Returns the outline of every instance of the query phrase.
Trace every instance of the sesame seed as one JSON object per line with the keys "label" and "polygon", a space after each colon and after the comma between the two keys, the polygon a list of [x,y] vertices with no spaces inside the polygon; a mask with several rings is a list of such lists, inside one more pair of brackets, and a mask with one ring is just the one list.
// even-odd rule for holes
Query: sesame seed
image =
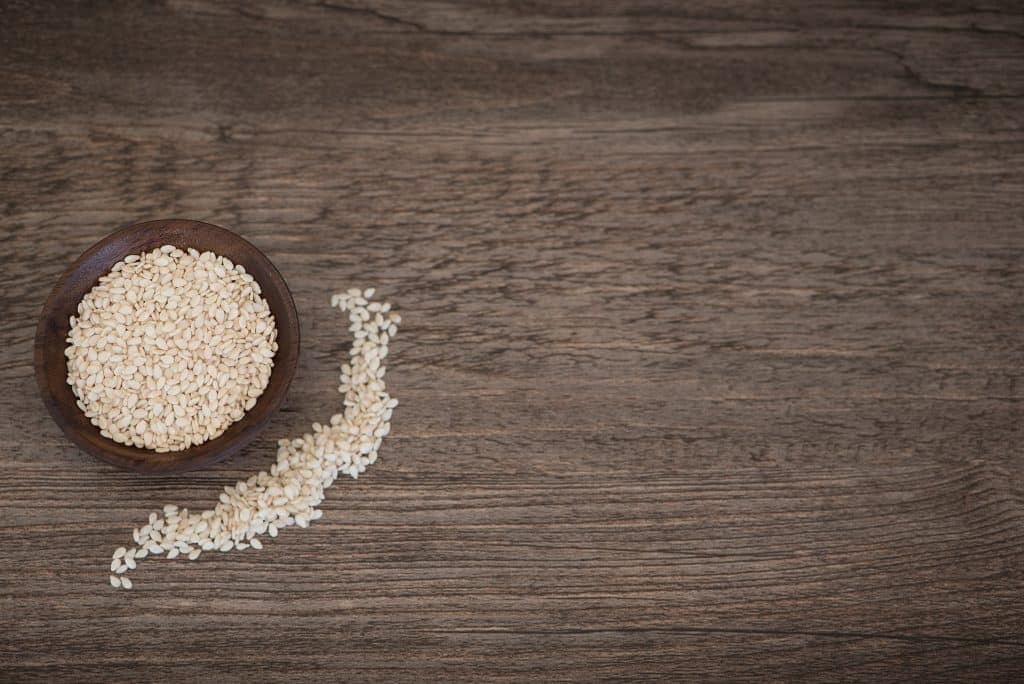
{"label": "sesame seed", "polygon": [[[207,251],[197,257],[170,244],[145,253],[128,256],[89,291],[78,305],[79,315],[70,317],[67,350],[68,380],[80,409],[104,437],[120,443],[165,452],[178,451],[216,438],[254,406],[268,385],[277,349],[277,330],[268,305],[254,279],[242,280],[232,261]],[[187,411],[174,410],[180,396]],[[215,328],[207,326],[208,319],[223,323]]]}
{"label": "sesame seed", "polygon": [[[333,414],[327,424],[316,422],[302,438],[278,440],[277,460],[269,469],[223,489],[214,508],[196,514],[169,504],[150,516],[148,523],[132,532],[136,542],[146,544],[133,553],[135,558],[118,565],[124,573],[149,554],[166,554],[169,559],[183,554],[195,561],[203,551],[262,550],[261,534],[277,537],[281,528],[306,527],[324,515],[319,507],[327,490],[341,474],[356,478],[376,461],[382,441],[390,432],[390,417],[398,402],[387,393],[384,380],[388,341],[400,320],[387,303],[380,305],[369,301],[374,291],[353,289],[346,294],[335,294],[330,302],[348,314],[353,343],[341,370],[344,411]],[[247,382],[270,378],[267,365],[241,376],[237,367],[225,366],[216,354],[233,353],[222,338],[224,326],[218,326],[216,334],[201,332],[208,337],[192,370],[212,383],[195,385],[200,393],[194,403],[208,409],[202,402],[231,393],[230,384],[240,378]],[[146,419],[149,439],[161,437],[156,425],[175,424],[153,416],[154,401],[136,395],[118,411],[129,416],[126,426]],[[207,283],[214,274],[209,265],[216,263],[216,256],[205,253],[195,262],[203,265]],[[133,362],[136,370],[150,366],[173,368],[173,359]],[[247,309],[221,304],[218,310],[230,321]],[[160,400],[158,414],[179,417]],[[131,413],[137,405],[144,414],[136,418]],[[231,418],[222,416],[220,424],[229,424]],[[379,333],[387,323],[387,339]],[[157,322],[153,334],[163,334]],[[180,369],[168,373],[180,379]],[[217,316],[205,310],[206,318]],[[276,330],[271,330],[271,338],[276,340]]]}

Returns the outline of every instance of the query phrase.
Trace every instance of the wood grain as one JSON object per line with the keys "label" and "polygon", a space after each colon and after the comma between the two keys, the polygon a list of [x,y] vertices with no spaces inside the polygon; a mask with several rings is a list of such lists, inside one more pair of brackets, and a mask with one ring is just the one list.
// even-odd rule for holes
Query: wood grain
{"label": "wood grain", "polygon": [[[1024,19],[1015,3],[873,3],[609,3],[217,2],[176,0],[160,4],[7,3],[0,12],[0,406],[4,475],[0,485],[0,679],[15,681],[191,680],[210,673],[228,681],[415,680],[1016,680],[1024,673],[1024,382]],[[170,215],[206,220],[238,231],[273,259],[292,289],[303,327],[301,363],[282,412],[244,454],[187,477],[141,477],[102,466],[67,443],[35,394],[31,339],[44,296],[73,257],[120,224]],[[344,322],[328,307],[331,292],[372,284],[403,313],[404,325],[393,345],[388,387],[401,402],[380,462],[362,478],[332,488],[316,526],[283,534],[264,550],[140,564],[131,593],[105,585],[110,553],[151,510],[167,502],[205,508],[223,486],[272,463],[274,439],[298,435],[335,410],[337,366],[348,345]]]}

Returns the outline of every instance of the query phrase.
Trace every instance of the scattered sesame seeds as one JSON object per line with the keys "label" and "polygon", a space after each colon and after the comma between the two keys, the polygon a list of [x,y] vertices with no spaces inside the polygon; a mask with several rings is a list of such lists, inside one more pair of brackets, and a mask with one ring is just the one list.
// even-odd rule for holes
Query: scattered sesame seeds
{"label": "scattered sesame seeds", "polygon": [[[215,508],[195,513],[169,505],[149,515],[148,522],[131,533],[138,547],[128,548],[114,558],[111,572],[134,570],[138,559],[166,553],[168,560],[182,554],[196,561],[205,550],[263,549],[259,535],[277,536],[280,528],[294,526],[305,527],[322,517],[323,511],[317,508],[324,499],[324,492],[341,474],[356,478],[377,460],[382,440],[389,434],[391,414],[399,402],[387,393],[384,378],[388,345],[402,319],[386,302],[370,310],[373,288],[362,291],[354,288],[331,298],[331,304],[347,313],[354,339],[348,362],[342,365],[339,390],[344,396],[344,412],[333,415],[328,424],[313,423],[311,432],[298,439],[278,441],[277,461],[267,470],[225,487]],[[129,589],[132,585],[127,576],[111,574],[111,586]]]}

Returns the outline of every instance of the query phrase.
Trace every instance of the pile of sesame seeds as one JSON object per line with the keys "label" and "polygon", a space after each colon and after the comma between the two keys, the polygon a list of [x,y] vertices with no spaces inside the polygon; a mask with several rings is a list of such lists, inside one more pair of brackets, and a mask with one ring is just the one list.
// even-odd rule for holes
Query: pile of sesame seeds
{"label": "pile of sesame seeds", "polygon": [[371,301],[375,291],[355,289],[332,296],[331,304],[348,313],[353,342],[348,363],[342,364],[339,391],[344,394],[344,411],[333,416],[327,425],[313,423],[312,430],[300,439],[278,441],[277,462],[270,468],[232,486],[226,486],[216,507],[195,514],[171,504],[150,515],[147,523],[133,531],[134,546],[117,548],[110,564],[110,585],[116,588],[133,588],[127,572],[135,569],[138,561],[148,556],[165,555],[169,560],[182,555],[194,561],[205,551],[262,549],[261,535],[277,536],[280,529],[296,525],[304,528],[323,514],[317,507],[324,499],[324,491],[340,474],[356,478],[376,461],[382,440],[390,432],[390,418],[398,402],[387,393],[384,381],[388,344],[401,320],[388,303]]}
{"label": "pile of sesame seeds", "polygon": [[253,407],[268,385],[277,348],[275,320],[257,282],[242,266],[214,253],[165,245],[149,252],[127,256],[112,267],[83,298],[71,319],[66,351],[69,383],[76,397],[78,406],[105,437],[120,443],[162,452],[179,451],[215,438]]}

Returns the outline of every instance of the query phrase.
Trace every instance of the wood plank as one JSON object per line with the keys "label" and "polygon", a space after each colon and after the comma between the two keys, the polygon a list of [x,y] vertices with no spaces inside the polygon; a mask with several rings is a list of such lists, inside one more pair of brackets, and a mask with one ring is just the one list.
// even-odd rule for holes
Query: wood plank
{"label": "wood plank", "polygon": [[[805,3],[485,4],[173,1],[154,5],[21,4],[0,10],[0,457],[0,679],[18,681],[182,680],[213,673],[231,681],[402,680],[1014,680],[1024,673],[1024,390],[1024,133],[1024,18],[1012,3],[887,8]],[[43,411],[31,372],[32,333],[44,296],[68,263],[103,234],[140,219],[174,216],[210,221],[237,230],[272,258],[292,288],[302,323],[303,357],[284,409],[244,454],[197,474],[145,478],[112,470],[75,450]],[[270,465],[277,438],[298,435],[335,411],[337,367],[349,340],[328,299],[333,291],[374,285],[405,319],[391,352],[388,387],[401,402],[379,463],[360,480],[339,482],[324,502],[325,517],[307,530],[288,530],[261,551],[206,555],[197,564],[145,559],[130,593],[106,585],[109,554],[150,511],[168,502],[209,507],[222,487]]]}

